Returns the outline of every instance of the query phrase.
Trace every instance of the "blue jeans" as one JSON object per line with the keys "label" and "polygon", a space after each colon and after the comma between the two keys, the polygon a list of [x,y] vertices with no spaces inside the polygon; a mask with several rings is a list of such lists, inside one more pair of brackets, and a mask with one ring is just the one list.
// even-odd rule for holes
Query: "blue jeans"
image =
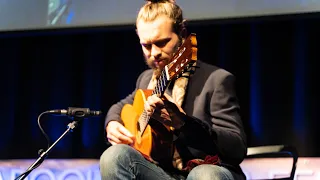
{"label": "blue jeans", "polygon": [[[117,180],[115,179],[124,180],[134,179],[149,180],[174,180],[175,178],[171,176],[161,168],[145,159],[140,153],[133,148],[127,145],[120,144],[109,147],[101,156],[100,161],[100,169],[102,180]],[[199,165],[193,169],[189,174],[186,179],[189,180],[234,180],[233,176],[229,170],[223,167],[212,165]]]}

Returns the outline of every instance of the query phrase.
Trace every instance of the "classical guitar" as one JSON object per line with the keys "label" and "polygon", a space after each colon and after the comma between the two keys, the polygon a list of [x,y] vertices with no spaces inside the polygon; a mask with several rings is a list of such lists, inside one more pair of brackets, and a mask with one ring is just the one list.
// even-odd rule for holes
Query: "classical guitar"
{"label": "classical guitar", "polygon": [[144,110],[144,104],[148,96],[156,94],[161,97],[169,84],[173,79],[181,77],[183,73],[192,69],[192,66],[197,59],[197,44],[196,35],[193,33],[188,36],[172,58],[169,64],[165,66],[157,82],[157,84],[154,90],[146,90],[138,89],[135,95],[133,104],[126,104],[121,111],[121,118],[123,121],[125,127],[136,137],[136,141],[132,146],[148,159],[155,162],[161,162],[161,164],[169,163],[171,164],[173,150],[172,146],[173,138],[173,134],[172,130],[163,124],[149,117]]}

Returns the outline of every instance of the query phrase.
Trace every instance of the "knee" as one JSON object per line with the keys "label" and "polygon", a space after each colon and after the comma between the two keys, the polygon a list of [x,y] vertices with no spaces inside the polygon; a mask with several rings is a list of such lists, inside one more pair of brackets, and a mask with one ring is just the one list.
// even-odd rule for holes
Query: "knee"
{"label": "knee", "polygon": [[219,166],[213,165],[199,165],[192,169],[187,178],[187,180],[233,180],[232,174],[225,168]]}
{"label": "knee", "polygon": [[121,161],[123,161],[126,160],[125,155],[126,157],[129,153],[131,147],[127,145],[121,144],[118,145],[115,145],[111,146],[103,152],[103,153],[100,158],[100,168],[102,168],[102,169],[107,166],[110,168],[110,166],[115,165],[119,163],[126,163]]}
{"label": "knee", "polygon": [[[127,172],[130,168],[131,164],[130,160],[130,156],[135,155],[135,150],[131,147],[127,145],[121,144],[117,145],[114,145],[110,147],[104,151],[100,158],[100,169],[101,179],[117,179],[120,177],[127,177],[126,171]],[[121,175],[119,175],[119,171],[120,172],[124,173]]]}

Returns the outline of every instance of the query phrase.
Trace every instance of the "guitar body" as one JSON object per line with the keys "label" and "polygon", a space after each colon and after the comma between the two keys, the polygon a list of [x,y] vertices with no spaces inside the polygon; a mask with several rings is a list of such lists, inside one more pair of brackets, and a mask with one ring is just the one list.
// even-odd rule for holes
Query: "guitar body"
{"label": "guitar body", "polygon": [[132,105],[128,104],[124,105],[121,112],[121,118],[123,122],[125,127],[135,136],[136,140],[132,147],[139,151],[142,155],[151,161],[154,161],[158,163],[163,164],[171,165],[171,162],[173,154],[173,149],[172,144],[173,138],[173,134],[170,129],[165,126],[156,120],[150,119],[149,123],[145,129],[142,135],[140,130],[138,121],[140,117],[144,110],[144,104],[148,97],[152,94],[152,90],[146,90],[138,89],[135,94],[134,101]]}
{"label": "guitar body", "polygon": [[147,90],[143,91],[144,90],[138,89],[136,93],[134,100],[133,105],[127,104],[125,104],[122,110],[121,114],[121,118],[123,122],[125,127],[134,135],[136,136],[136,140],[133,146],[136,149],[146,156],[150,156],[150,155],[152,148],[152,137],[151,128],[148,124],[141,138],[138,128],[138,122],[139,118],[143,111],[144,107],[144,103],[149,95],[150,95]]}

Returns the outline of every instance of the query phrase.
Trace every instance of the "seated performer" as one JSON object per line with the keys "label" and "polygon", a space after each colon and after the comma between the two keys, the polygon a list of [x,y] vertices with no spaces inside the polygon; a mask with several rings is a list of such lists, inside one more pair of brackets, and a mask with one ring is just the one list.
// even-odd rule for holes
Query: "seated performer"
{"label": "seated performer", "polygon": [[[172,78],[170,67],[174,67],[179,70],[177,63],[183,56],[175,55],[189,51],[195,54],[194,47],[190,49],[189,43],[182,51],[177,52],[184,44],[189,42],[181,9],[173,0],[153,0],[145,3],[139,12],[136,21],[136,30],[149,69],[141,73],[136,82],[136,89],[128,96],[112,106],[107,113],[105,124],[106,137],[110,145],[100,157],[100,170],[102,179],[106,180],[143,179],[155,180],[160,179],[188,179],[211,180],[215,179],[242,180],[245,176],[239,165],[243,160],[247,151],[246,137],[239,113],[239,105],[235,90],[235,77],[225,70],[198,60],[193,60],[188,70],[181,72],[179,78]],[[180,62],[186,62],[191,59],[187,58]],[[152,91],[143,91],[148,89]]]}

